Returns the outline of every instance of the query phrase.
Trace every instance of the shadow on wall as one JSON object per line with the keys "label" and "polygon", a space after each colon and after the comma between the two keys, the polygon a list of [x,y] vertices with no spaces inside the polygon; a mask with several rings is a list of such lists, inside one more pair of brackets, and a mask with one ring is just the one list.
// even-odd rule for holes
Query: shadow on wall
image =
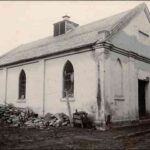
{"label": "shadow on wall", "polygon": [[[114,45],[120,47],[118,48],[123,48],[123,49],[132,51],[139,54],[140,55],[147,57],[149,57],[150,59],[150,45],[146,45],[145,43],[145,45],[141,42],[145,42],[144,40],[142,41],[142,38],[140,42],[139,39],[135,36],[131,36],[127,34],[123,31],[120,31],[120,34],[118,34],[111,39],[113,40],[111,40]],[[120,40],[115,40],[118,39]],[[147,38],[149,38],[148,36]],[[118,37],[120,38],[117,38]]]}

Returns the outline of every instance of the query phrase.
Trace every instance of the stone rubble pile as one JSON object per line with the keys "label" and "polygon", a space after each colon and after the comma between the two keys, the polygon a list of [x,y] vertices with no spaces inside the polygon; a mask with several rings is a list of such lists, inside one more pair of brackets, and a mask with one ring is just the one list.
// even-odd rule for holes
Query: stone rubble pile
{"label": "stone rubble pile", "polygon": [[48,113],[43,117],[41,117],[37,114],[32,111],[32,109],[28,108],[19,108],[12,106],[14,105],[9,104],[7,105],[0,105],[0,123],[1,123],[14,127],[20,127],[35,128],[39,128],[41,129],[51,127],[49,126],[55,127],[68,126],[70,125],[70,121],[68,116],[67,115],[63,113],[59,113],[55,114]]}

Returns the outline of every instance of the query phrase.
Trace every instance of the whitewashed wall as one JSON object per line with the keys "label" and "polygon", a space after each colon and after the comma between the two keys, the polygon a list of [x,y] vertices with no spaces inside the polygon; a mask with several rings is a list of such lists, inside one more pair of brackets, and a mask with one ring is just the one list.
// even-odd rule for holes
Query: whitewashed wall
{"label": "whitewashed wall", "polygon": [[91,52],[85,52],[87,53],[82,53],[68,56],[50,60],[45,61],[45,69],[46,67],[45,74],[46,74],[45,79],[45,108],[46,112],[50,112],[54,113],[59,112],[63,112],[68,113],[67,106],[66,102],[62,100],[63,80],[63,69],[66,62],[68,60],[72,63],[74,70],[74,99],[70,103],[72,111],[72,113],[75,112],[75,109],[86,111],[89,113],[93,114],[95,113],[96,95],[96,90],[97,86],[96,81],[97,83],[96,68],[96,64],[94,60],[93,61],[93,56]]}
{"label": "whitewashed wall", "polygon": [[[71,62],[74,68],[74,99],[70,102],[72,113],[75,112],[75,109],[86,111],[90,114],[95,116],[96,106],[96,95],[97,87],[96,64],[93,58],[92,52],[83,53],[52,59],[45,60],[45,76],[44,73],[44,60],[39,60],[39,62],[17,66],[7,68],[7,86],[6,99],[7,103],[12,103],[17,106],[21,107],[25,107],[27,106],[33,108],[35,112],[42,114],[47,112],[54,113],[61,112],[68,113],[66,101],[62,100],[63,80],[63,69],[66,62],[68,60]],[[26,76],[26,100],[18,100],[19,82],[19,76],[22,69],[24,69]],[[2,86],[5,86],[5,74],[4,70],[0,70],[0,82]],[[5,93],[4,87],[0,92],[0,101],[4,103]],[[43,82],[45,77],[45,83]]]}
{"label": "whitewashed wall", "polygon": [[[106,113],[111,114],[113,122],[114,121],[123,121],[134,120],[138,119],[138,96],[137,98],[138,90],[138,86],[137,88],[138,81],[136,76],[136,72],[134,67],[132,67],[132,62],[130,59],[132,58],[128,58],[125,56],[111,52],[111,57],[110,57],[106,60],[105,61],[105,67],[106,65],[105,72],[105,95],[106,109]],[[123,84],[122,82],[123,90],[122,95],[116,95],[116,89],[121,88],[119,87],[121,86],[116,83],[119,77],[118,76],[115,72],[116,67],[116,63],[119,57],[122,66],[123,80]]]}
{"label": "whitewashed wall", "polygon": [[[32,108],[34,108],[35,111],[41,113],[42,111],[42,102],[43,104],[42,97],[42,79],[41,81],[42,73],[42,68],[39,61],[39,63],[36,63],[24,65],[11,67],[7,69],[7,78],[5,82],[4,81],[3,84],[5,87],[5,83],[7,81],[6,102],[14,104],[16,106],[22,107],[26,107],[28,106]],[[22,69],[24,69],[24,70],[26,74],[26,99],[22,100],[20,100],[18,99],[19,89],[19,76]],[[5,94],[5,91],[3,91],[2,95],[6,95]],[[3,96],[1,97],[3,100]]]}
{"label": "whitewashed wall", "polygon": [[6,83],[5,85],[6,77],[6,69],[1,69],[0,72],[0,87],[1,85],[0,92],[0,103],[3,104],[5,103],[5,93]]}
{"label": "whitewashed wall", "polygon": [[[123,55],[112,52],[110,52],[109,56],[105,61],[105,92],[106,112],[112,114],[112,120],[115,121],[127,121],[139,119],[138,106],[138,79],[146,79],[146,77],[150,77],[150,64],[142,62],[130,57],[123,56]],[[135,17],[129,24],[110,39],[110,42],[114,44],[115,46],[126,50],[135,52],[142,56],[149,57],[150,59],[150,53],[149,49],[150,45],[150,37],[146,37],[142,35],[139,32],[139,30],[144,32],[150,35],[150,24],[146,16],[144,11],[143,11]],[[119,98],[115,97],[115,93],[114,92],[117,85],[115,83],[118,77],[115,73],[116,66],[116,62],[118,58],[120,59],[122,63],[123,77],[123,96]],[[149,112],[150,108],[150,85],[149,83],[146,92],[146,111]]]}
{"label": "whitewashed wall", "polygon": [[[143,11],[140,13],[134,18],[130,21],[128,25],[127,25],[110,39],[111,43],[112,43],[116,46],[123,49],[132,51],[137,53],[143,56],[148,57],[150,58],[150,49],[149,51],[150,43],[150,23],[144,11]],[[142,35],[142,34],[138,32],[141,31],[149,35],[149,37]]]}

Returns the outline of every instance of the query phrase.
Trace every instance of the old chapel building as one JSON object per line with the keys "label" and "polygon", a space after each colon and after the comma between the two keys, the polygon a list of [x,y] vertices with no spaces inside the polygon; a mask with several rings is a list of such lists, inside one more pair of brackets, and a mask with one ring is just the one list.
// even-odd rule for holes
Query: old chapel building
{"label": "old chapel building", "polygon": [[44,114],[48,112],[54,113],[61,112],[68,113],[66,101],[66,98],[69,97],[71,112],[75,112],[75,109],[85,111],[92,116],[96,123],[105,123],[107,116],[111,116],[111,121],[113,122],[138,120],[147,115],[150,114],[150,86],[149,82],[150,74],[150,14],[146,4],[141,4],[136,7],[128,11],[82,26],[79,25],[69,20],[69,16],[64,16],[63,20],[54,24],[54,35],[34,42],[19,46],[4,55],[0,57],[0,83],[1,87],[0,94],[0,103],[11,103],[19,107],[31,107],[36,112],[40,114]]}

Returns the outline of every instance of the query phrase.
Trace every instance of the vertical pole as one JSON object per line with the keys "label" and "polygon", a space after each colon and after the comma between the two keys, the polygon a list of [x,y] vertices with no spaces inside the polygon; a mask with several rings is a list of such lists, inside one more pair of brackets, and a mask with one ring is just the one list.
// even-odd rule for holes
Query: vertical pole
{"label": "vertical pole", "polygon": [[43,60],[43,117],[45,114],[45,60]]}
{"label": "vertical pole", "polygon": [[8,76],[7,72],[7,68],[5,68],[5,94],[4,103],[6,106],[7,102],[7,76]]}
{"label": "vertical pole", "polygon": [[68,91],[66,91],[66,94],[67,106],[69,117],[71,125],[72,124],[72,120],[71,109],[69,99]]}

